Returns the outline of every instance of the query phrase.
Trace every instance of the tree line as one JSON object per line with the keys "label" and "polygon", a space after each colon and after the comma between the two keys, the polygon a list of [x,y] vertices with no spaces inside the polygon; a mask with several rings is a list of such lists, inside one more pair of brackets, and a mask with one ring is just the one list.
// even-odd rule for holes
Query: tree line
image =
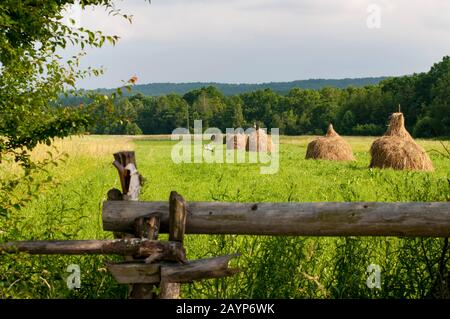
{"label": "tree line", "polygon": [[[347,135],[381,135],[385,130],[389,115],[399,109],[405,114],[407,128],[415,137],[450,137],[450,57],[446,56],[438,63],[434,64],[428,72],[399,77],[388,78],[375,85],[341,88],[326,87],[318,90],[293,88],[286,94],[280,94],[271,89],[267,89],[235,95],[227,96],[213,86],[192,90],[183,95],[173,93],[156,97],[139,94],[120,98],[114,103],[100,103],[95,107],[89,109],[96,118],[102,119],[85,128],[89,132],[95,134],[170,134],[176,127],[192,127],[195,120],[203,120],[203,128],[216,127],[223,131],[227,128],[248,127],[258,124],[261,128],[280,128],[280,134],[292,135],[315,134],[323,134],[331,121],[339,133]],[[65,104],[76,104],[80,102],[67,97]]]}
{"label": "tree line", "polygon": [[[345,88],[349,86],[361,87],[369,85],[374,85],[387,78],[385,77],[369,77],[365,78],[326,79],[313,79],[284,82],[252,83],[240,83],[236,84],[230,83],[204,82],[172,83],[157,83],[141,84],[133,86],[133,92],[145,95],[156,96],[166,95],[172,93],[183,95],[190,91],[204,87],[213,86],[215,87],[226,96],[242,94],[259,90],[270,89],[276,92],[284,95],[288,93],[292,88],[299,87],[306,89],[313,89],[317,90],[329,86],[339,88]],[[97,92],[109,94],[115,91],[113,89],[98,89]],[[125,92],[126,97],[132,94]]]}

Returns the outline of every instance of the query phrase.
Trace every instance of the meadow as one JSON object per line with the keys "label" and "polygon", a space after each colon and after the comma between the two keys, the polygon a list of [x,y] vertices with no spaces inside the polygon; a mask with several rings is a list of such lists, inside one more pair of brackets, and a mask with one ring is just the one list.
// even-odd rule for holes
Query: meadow
{"label": "meadow", "polygon": [[[0,240],[94,239],[113,238],[112,233],[102,231],[101,207],[109,189],[120,186],[118,175],[112,164],[112,153],[121,150],[135,150],[138,170],[147,179],[140,196],[141,200],[168,200],[170,191],[176,190],[188,201],[283,202],[362,201],[450,201],[450,161],[440,141],[417,140],[429,153],[435,167],[433,173],[369,169],[371,137],[345,137],[351,145],[357,160],[345,163],[305,160],[306,147],[312,136],[280,137],[280,169],[276,175],[260,175],[260,164],[243,163],[239,164],[174,164],[171,159],[171,150],[175,143],[162,136],[80,136],[57,141],[54,148],[41,146],[32,153],[35,159],[48,158],[50,150],[58,164],[35,178],[51,177],[35,198],[23,208],[12,213],[7,222],[0,223]],[[243,272],[233,277],[183,285],[182,298],[435,298],[450,297],[449,286],[450,253],[447,240],[438,238],[354,237],[289,237],[214,235],[186,235],[186,247],[189,259],[233,253],[242,254],[233,264],[241,268]],[[0,298],[126,298],[128,287],[116,284],[104,267],[104,261],[115,257],[93,256],[48,256],[10,255],[2,254],[0,258]],[[66,285],[66,267],[71,264],[79,264],[81,271],[81,289],[69,290]],[[371,263],[381,266],[381,289],[371,289],[366,286],[367,268]],[[0,178],[5,178],[14,171],[14,164],[4,163],[0,165]],[[18,195],[26,189],[17,189]]]}

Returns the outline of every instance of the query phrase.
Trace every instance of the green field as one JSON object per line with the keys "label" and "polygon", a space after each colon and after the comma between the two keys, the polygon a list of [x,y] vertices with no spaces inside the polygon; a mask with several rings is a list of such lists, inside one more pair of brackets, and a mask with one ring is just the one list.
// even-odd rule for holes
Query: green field
{"label": "green field", "polygon": [[[168,200],[170,191],[176,190],[188,201],[282,202],[355,201],[450,201],[450,159],[442,154],[443,148],[439,141],[417,140],[429,152],[435,167],[435,172],[430,173],[369,169],[369,150],[373,137],[347,137],[358,161],[346,163],[304,160],[307,145],[312,136],[281,137],[279,173],[271,175],[260,175],[260,164],[174,164],[171,160],[171,148],[176,143],[162,138],[141,136],[135,137],[87,136],[56,142],[58,151],[69,153],[68,159],[50,170],[53,180],[23,209],[13,213],[0,231],[1,240],[91,239],[112,238],[112,233],[102,231],[101,206],[108,190],[114,187],[120,188],[117,172],[112,165],[112,153],[124,149],[135,150],[138,168],[147,181],[141,193],[141,200]],[[240,274],[230,278],[204,281],[183,286],[182,298],[404,298],[449,297],[449,256],[444,239],[398,238],[335,238],[246,236],[224,235],[186,235],[186,246],[189,260],[238,252],[242,255],[233,263],[243,269]],[[0,255],[0,298],[126,298],[127,288],[115,283],[104,267],[104,261],[113,257],[91,256],[30,256],[22,255]],[[81,266],[81,290],[69,290],[66,286],[67,266],[73,263]],[[382,289],[368,289],[366,267],[373,263],[381,266]],[[9,175],[15,167],[4,164],[0,168],[0,178]],[[35,158],[43,158],[47,155],[42,147],[35,152]]]}

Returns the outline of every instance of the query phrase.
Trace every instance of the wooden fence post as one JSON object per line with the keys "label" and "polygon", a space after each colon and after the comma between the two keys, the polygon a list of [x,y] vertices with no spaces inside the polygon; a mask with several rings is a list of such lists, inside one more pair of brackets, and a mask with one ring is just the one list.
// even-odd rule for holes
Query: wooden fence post
{"label": "wooden fence post", "polygon": [[[148,239],[149,243],[143,241],[142,248],[138,254],[131,255],[125,254],[125,263],[113,264],[108,264],[108,268],[116,279],[120,282],[129,284],[129,299],[154,299],[158,297],[154,291],[158,284],[160,288],[159,299],[178,299],[180,295],[181,282],[187,282],[204,278],[214,278],[232,275],[239,269],[228,268],[228,261],[235,256],[227,256],[205,260],[194,261],[189,263],[186,258],[183,242],[186,227],[187,205],[183,197],[173,190],[169,198],[169,215],[168,221],[163,218],[159,209],[151,209],[136,217],[128,230],[128,234],[124,233],[115,233],[116,238],[134,238],[133,241]],[[135,152],[128,151],[115,153],[113,165],[117,168],[122,188],[122,192],[117,189],[111,189],[108,193],[108,201],[127,201],[131,204],[138,204],[140,190],[143,180],[136,167]],[[169,241],[157,241],[160,227],[163,222],[168,223],[169,235]],[[161,247],[160,251],[153,249],[158,243]]]}
{"label": "wooden fence post", "polygon": [[[140,189],[143,179],[137,170],[135,155],[134,151],[123,151],[113,154],[114,158],[113,164],[118,171],[120,181],[122,190],[122,196],[119,196],[116,191],[110,190],[109,195],[125,200],[137,201],[139,199]],[[159,223],[159,216],[152,216],[148,218],[140,217],[135,220],[135,237],[146,238],[156,240],[158,235]],[[153,291],[155,286],[151,284],[133,284],[129,286],[129,298],[134,299],[153,299],[155,296]],[[115,234],[115,238],[129,238],[129,235],[121,234]],[[130,256],[126,256],[125,261],[132,261],[135,259]]]}
{"label": "wooden fence post", "polygon": [[[170,195],[169,202],[169,241],[174,241],[178,242],[183,243],[184,236],[185,232],[186,216],[186,203],[182,196],[173,190]],[[161,290],[160,295],[160,299],[179,299],[180,294],[181,283],[174,283],[166,282],[162,275],[160,284]]]}

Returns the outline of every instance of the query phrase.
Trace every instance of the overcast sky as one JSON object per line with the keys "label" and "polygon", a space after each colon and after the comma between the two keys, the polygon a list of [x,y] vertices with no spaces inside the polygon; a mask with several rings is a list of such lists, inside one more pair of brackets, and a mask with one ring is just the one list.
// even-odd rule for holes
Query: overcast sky
{"label": "overcast sky", "polygon": [[[107,72],[102,77],[85,80],[79,83],[82,88],[117,87],[125,80],[136,74],[139,84],[154,82],[185,82],[208,81],[238,83],[255,83],[275,81],[288,81],[313,78],[337,78],[411,74],[428,70],[431,65],[450,53],[450,1],[446,0],[257,0],[152,0],[151,4],[143,0],[117,1],[117,6],[124,12],[134,16],[131,25],[121,18],[107,16],[103,10],[84,10],[81,15],[75,10],[71,13],[81,25],[118,35],[122,38],[115,47],[107,45],[101,49],[91,50],[84,59],[84,65],[104,66]],[[368,28],[367,19],[376,24],[376,13],[369,4],[375,4],[381,9],[380,28]]]}

